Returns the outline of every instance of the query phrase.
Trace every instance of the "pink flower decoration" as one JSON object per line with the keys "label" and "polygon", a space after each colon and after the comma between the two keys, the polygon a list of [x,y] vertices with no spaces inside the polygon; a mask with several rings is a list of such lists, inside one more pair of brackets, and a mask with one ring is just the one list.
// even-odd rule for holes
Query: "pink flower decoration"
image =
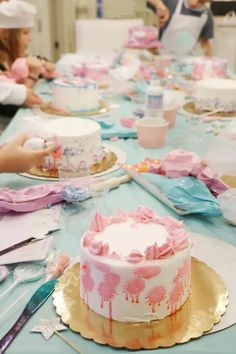
{"label": "pink flower decoration", "polygon": [[134,274],[137,276],[141,277],[145,279],[150,279],[160,274],[161,270],[162,269],[158,266],[155,266],[151,267],[140,267],[135,269]]}

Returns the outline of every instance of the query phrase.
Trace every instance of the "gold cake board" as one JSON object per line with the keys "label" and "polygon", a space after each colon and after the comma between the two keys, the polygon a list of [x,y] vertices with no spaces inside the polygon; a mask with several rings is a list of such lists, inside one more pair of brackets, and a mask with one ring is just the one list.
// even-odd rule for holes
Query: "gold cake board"
{"label": "gold cake board", "polygon": [[111,321],[97,314],[88,308],[80,298],[80,264],[78,263],[69,268],[60,279],[53,294],[55,308],[57,313],[65,324],[69,325],[70,329],[78,333],[85,338],[91,339],[100,344],[108,345],[119,348],[123,347],[134,350],[145,349],[152,349],[162,347],[169,347],[179,343],[184,343],[196,338],[201,337],[206,331],[210,331],[214,325],[221,320],[221,316],[225,313],[228,302],[228,293],[225,284],[219,275],[205,263],[200,261],[196,258],[192,258],[192,288],[190,297],[177,313],[167,317],[159,321],[153,321],[149,323],[124,323],[116,321]]}
{"label": "gold cake board", "polygon": [[[97,174],[98,173],[103,172],[114,166],[117,160],[117,157],[115,153],[111,151],[107,151],[105,155],[101,162],[99,162],[93,165],[91,169],[91,175]],[[33,167],[27,172],[31,175],[37,176],[39,177],[54,178],[58,179],[59,178],[58,174],[58,170],[45,171],[39,168],[35,167]]]}
{"label": "gold cake board", "polygon": [[60,110],[59,110],[53,107],[51,102],[49,102],[45,103],[40,106],[40,110],[45,113],[47,113],[53,115],[60,116],[75,117],[98,116],[103,114],[108,113],[109,109],[109,105],[106,101],[102,100],[99,100],[100,107],[96,110],[83,112],[68,112]]}
{"label": "gold cake board", "polygon": [[[204,113],[207,113],[211,111],[196,109],[193,101],[192,101],[185,103],[182,108],[186,111],[186,112],[199,115],[204,115]],[[232,111],[234,112],[222,112],[212,113],[212,116],[224,117],[225,118],[236,118],[236,111]],[[211,116],[210,112],[208,116]]]}

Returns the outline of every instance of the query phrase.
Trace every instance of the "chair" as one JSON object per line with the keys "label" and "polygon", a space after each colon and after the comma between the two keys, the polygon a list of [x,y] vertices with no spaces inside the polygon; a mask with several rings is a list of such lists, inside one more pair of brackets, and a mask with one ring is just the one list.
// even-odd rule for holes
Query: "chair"
{"label": "chair", "polygon": [[144,23],[143,19],[81,19],[76,21],[76,53],[83,55],[92,56],[96,55],[101,56],[108,58],[113,58],[115,51],[120,51],[123,47],[128,37],[128,33],[130,28],[134,26],[142,26]]}

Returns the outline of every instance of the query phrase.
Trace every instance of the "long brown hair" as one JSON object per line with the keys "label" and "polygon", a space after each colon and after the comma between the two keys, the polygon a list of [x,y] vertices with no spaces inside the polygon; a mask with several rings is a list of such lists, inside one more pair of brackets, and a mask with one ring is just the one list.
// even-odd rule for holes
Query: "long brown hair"
{"label": "long brown hair", "polygon": [[20,34],[21,29],[4,29],[1,36],[0,37],[0,62],[7,62],[10,67],[14,61],[18,58],[22,56],[22,54],[20,50],[20,44],[19,40]]}

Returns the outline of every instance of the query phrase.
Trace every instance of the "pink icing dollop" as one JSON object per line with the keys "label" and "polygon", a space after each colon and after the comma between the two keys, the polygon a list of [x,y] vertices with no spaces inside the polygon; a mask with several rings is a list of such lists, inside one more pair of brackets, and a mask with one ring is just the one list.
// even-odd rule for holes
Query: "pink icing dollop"
{"label": "pink icing dollop", "polygon": [[132,263],[137,263],[141,262],[144,258],[144,257],[141,253],[140,251],[136,250],[132,251],[126,258],[127,262]]}
{"label": "pink icing dollop", "polygon": [[90,227],[90,230],[95,232],[99,232],[103,231],[108,224],[107,221],[108,220],[104,217],[98,212],[97,211]]}
{"label": "pink icing dollop", "polygon": [[59,256],[58,256],[54,262],[48,266],[48,271],[51,276],[56,277],[60,276],[64,271],[65,269],[68,265],[70,261],[70,257],[68,255],[64,254],[63,254]]}
{"label": "pink icing dollop", "polygon": [[156,215],[152,209],[143,206],[139,206],[138,209],[133,212],[129,213],[128,216],[132,218],[135,221],[139,223],[145,223],[143,224],[153,223],[155,222],[157,218]]}
{"label": "pink icing dollop", "polygon": [[108,255],[109,251],[109,244],[107,243],[103,244],[102,241],[94,240],[93,238],[90,243],[88,247],[89,250],[92,254],[97,255],[103,256]]}
{"label": "pink icing dollop", "polygon": [[195,176],[199,174],[204,167],[204,166],[201,160],[195,153],[187,151],[181,149],[177,149],[170,152],[163,157],[160,167],[160,173],[167,176],[172,178],[176,178],[182,176],[194,175]]}

